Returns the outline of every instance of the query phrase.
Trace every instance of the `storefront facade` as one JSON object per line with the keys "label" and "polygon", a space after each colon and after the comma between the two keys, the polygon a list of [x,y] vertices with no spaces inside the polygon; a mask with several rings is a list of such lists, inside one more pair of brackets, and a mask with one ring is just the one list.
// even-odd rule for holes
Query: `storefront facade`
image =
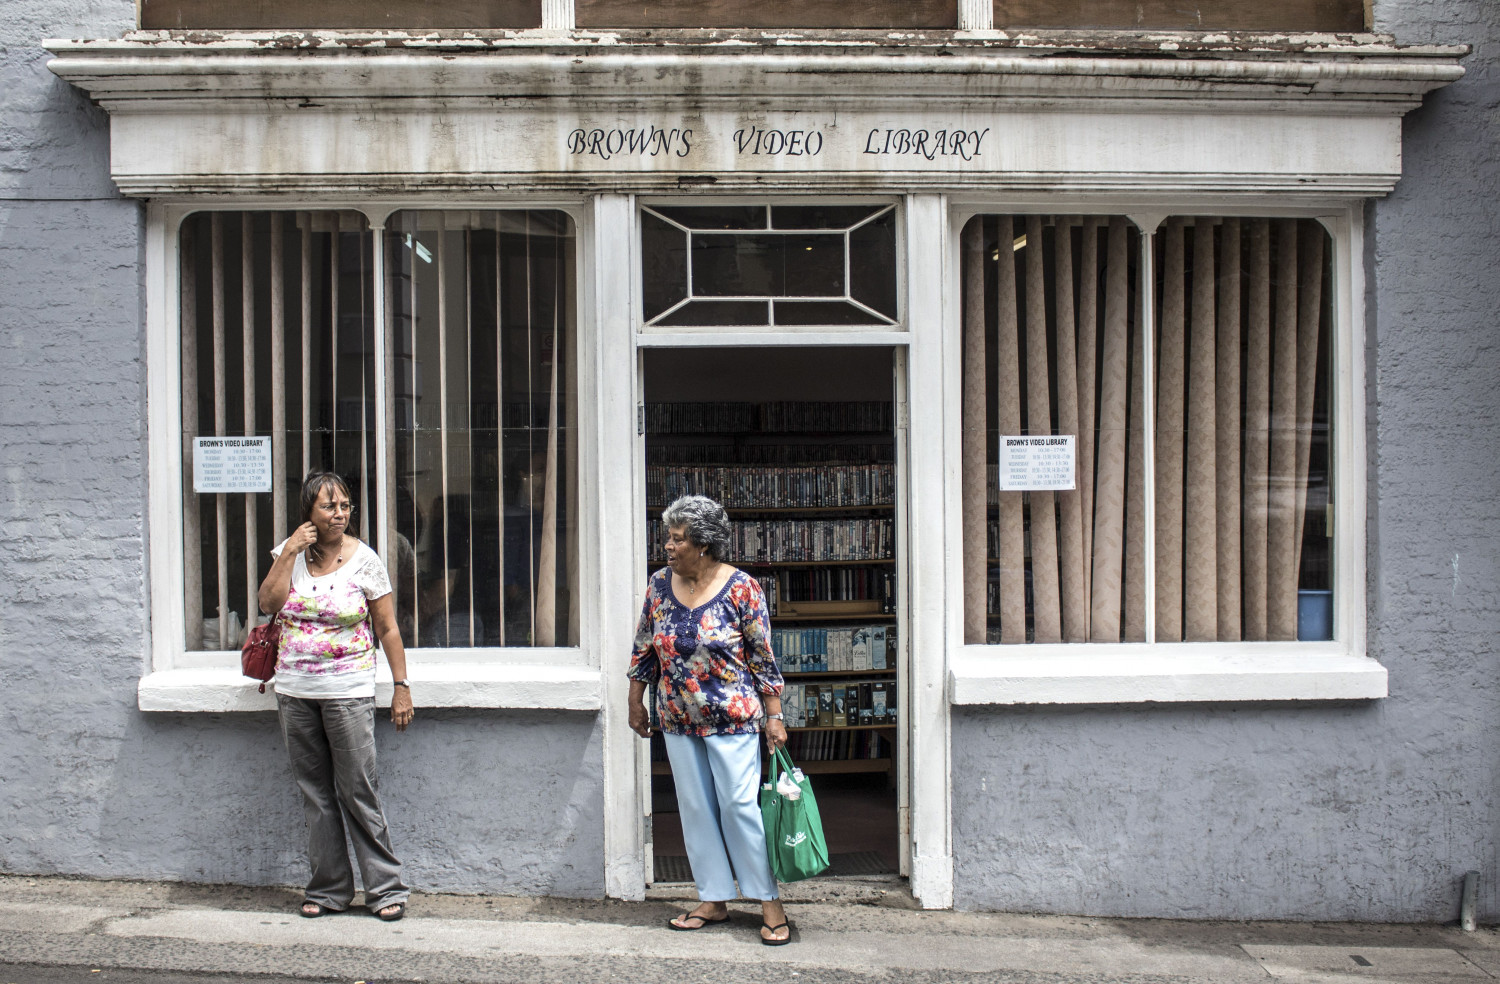
{"label": "storefront facade", "polygon": [[[138,35],[115,41],[49,42],[50,68],[108,113],[111,180],[140,201],[139,437],[143,667],[109,675],[109,705],[131,704],[114,782],[90,774],[144,829],[96,835],[117,849],[94,859],[82,828],[9,852],[7,869],[260,883],[296,879],[297,819],[267,713],[273,703],[238,675],[232,644],[256,561],[289,520],[286,490],[321,459],[356,477],[363,535],[381,550],[404,599],[418,722],[406,737],[381,741],[392,813],[418,883],[436,890],[641,897],[653,877],[651,753],[625,726],[625,667],[650,555],[654,465],[673,483],[703,457],[687,424],[652,445],[655,408],[836,404],[864,391],[835,381],[843,365],[887,369],[889,499],[859,501],[891,539],[877,559],[890,578],[878,610],[902,703],[886,733],[902,873],[922,906],[1207,917],[1443,918],[1450,870],[1493,869],[1493,847],[1439,851],[1413,888],[1367,873],[1389,843],[1428,837],[1418,813],[1391,806],[1402,784],[1355,795],[1342,772],[1381,773],[1370,734],[1402,727],[1384,705],[1403,690],[1369,629],[1383,603],[1382,490],[1370,202],[1399,188],[1404,114],[1462,74],[1459,49],[1361,38],[1329,41],[1108,38],[1089,47],[977,32],[927,37],[645,38],[584,32],[392,39],[333,35]],[[270,436],[272,492],[205,492],[193,440]],[[1071,489],[994,482],[1005,436],[1074,437]],[[60,832],[80,807],[68,793],[49,793]],[[800,357],[826,381],[788,382]],[[1349,871],[1342,894],[1320,872]],[[778,378],[734,380],[765,364]],[[1211,882],[1228,867],[1244,889]]]}

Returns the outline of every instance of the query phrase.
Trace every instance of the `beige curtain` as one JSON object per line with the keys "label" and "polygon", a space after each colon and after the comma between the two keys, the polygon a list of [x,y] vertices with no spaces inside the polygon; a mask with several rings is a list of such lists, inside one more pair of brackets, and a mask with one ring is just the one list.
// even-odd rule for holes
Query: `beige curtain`
{"label": "beige curtain", "polygon": [[[551,354],[547,387],[548,408],[543,490],[541,542],[539,548],[536,606],[536,645],[553,646],[556,640],[557,554],[558,444],[558,372],[560,333],[561,299],[554,295],[551,331]],[[562,279],[557,269],[555,255],[553,273],[559,283]],[[554,240],[555,247],[560,253],[560,245]]]}
{"label": "beige curtain", "polygon": [[[1154,457],[1144,459],[1145,347],[1134,280],[1137,231],[1121,217],[986,216],[972,220],[963,232],[965,636],[967,642],[1145,641],[1146,633],[1145,563],[1154,564],[1155,639],[1163,641],[1295,640],[1313,462],[1320,459],[1319,361],[1326,347],[1327,234],[1314,220],[1171,217],[1155,233]],[[1000,435],[1073,433],[1077,440],[1077,489],[1065,492],[994,492]],[[1154,487],[1153,556],[1147,559],[1146,468]]]}
{"label": "beige curtain", "polygon": [[1298,594],[1310,466],[1319,353],[1324,331],[1325,232],[1312,220],[1170,218],[1159,236],[1156,456],[1157,641],[1289,640],[1296,639]]}
{"label": "beige curtain", "polygon": [[[1141,344],[1131,278],[1135,236],[1124,218],[1000,217],[975,218],[964,232],[965,320],[964,412],[965,634],[970,643],[996,637],[1003,643],[1144,639],[1144,548]],[[999,435],[1068,433],[1077,437],[1077,488],[1061,492],[986,492],[996,481]],[[996,556],[986,557],[974,547],[992,541]],[[989,571],[998,573],[997,591],[989,591]]]}

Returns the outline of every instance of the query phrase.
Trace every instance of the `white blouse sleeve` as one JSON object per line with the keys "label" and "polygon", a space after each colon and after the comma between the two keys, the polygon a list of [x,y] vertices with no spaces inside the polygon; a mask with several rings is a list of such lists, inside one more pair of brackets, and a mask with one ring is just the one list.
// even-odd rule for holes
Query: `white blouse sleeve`
{"label": "white blouse sleeve", "polygon": [[362,591],[368,600],[374,600],[392,593],[392,587],[385,565],[373,551],[368,551],[368,556],[358,561],[358,566],[353,576],[353,581]]}

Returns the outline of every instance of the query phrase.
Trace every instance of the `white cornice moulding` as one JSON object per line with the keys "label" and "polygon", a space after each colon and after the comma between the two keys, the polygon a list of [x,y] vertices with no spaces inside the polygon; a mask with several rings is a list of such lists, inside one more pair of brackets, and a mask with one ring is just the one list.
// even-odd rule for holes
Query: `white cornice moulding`
{"label": "white cornice moulding", "polygon": [[[869,43],[810,38],[638,44],[619,38],[552,35],[477,39],[328,35],[136,35],[120,41],[49,41],[52,71],[85,90],[111,113],[111,174],[124,193],[149,196],[246,195],[381,197],[450,192],[653,192],[711,185],[718,191],[961,190],[1150,196],[1192,194],[1346,200],[1386,194],[1400,177],[1400,117],[1430,91],[1461,76],[1462,48],[1403,48],[1374,40],[1214,44],[1199,37],[1086,47],[961,40]],[[806,140],[766,154],[740,136],[756,125]],[[939,141],[965,132],[969,142],[909,148],[898,133]]]}
{"label": "white cornice moulding", "polygon": [[949,699],[956,705],[1134,704],[1145,702],[1196,702],[1366,700],[1388,697],[1387,670],[1375,660],[1342,652],[1336,643],[1232,647],[1228,644],[1184,645],[1173,647],[1117,646],[967,647],[954,657],[949,668]]}
{"label": "white cornice moulding", "polygon": [[[454,707],[475,708],[545,709],[594,712],[602,707],[601,680],[599,670],[531,664],[439,663],[412,669],[413,698],[418,708]],[[259,684],[231,668],[190,668],[154,672],[142,678],[138,687],[138,707],[144,711],[191,712],[273,711],[276,706],[274,690],[268,683],[266,693],[258,693]],[[377,675],[377,704],[389,705],[393,686],[387,669]]]}
{"label": "white cornice moulding", "polygon": [[545,95],[630,102],[655,95],[673,100],[729,100],[866,94],[899,102],[918,97],[964,100],[1016,95],[1181,98],[1234,94],[1235,98],[1304,102],[1341,97],[1414,105],[1425,93],[1462,77],[1463,47],[1403,48],[1372,43],[1286,52],[1243,45],[1185,51],[1171,44],[1102,58],[1040,46],[1023,50],[960,44],[886,45],[875,51],[867,44],[716,44],[639,46],[532,39],[480,42],[410,39],[375,41],[323,34],[307,44],[287,46],[285,37],[231,37],[194,44],[183,39],[43,42],[56,56],[48,67],[104,103],[131,99],[256,97],[330,99],[345,97],[531,99]]}

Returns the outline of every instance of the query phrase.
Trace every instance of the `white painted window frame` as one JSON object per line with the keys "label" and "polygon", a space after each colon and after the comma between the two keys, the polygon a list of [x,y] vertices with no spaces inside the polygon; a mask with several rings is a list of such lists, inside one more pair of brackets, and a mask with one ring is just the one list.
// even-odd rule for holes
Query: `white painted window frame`
{"label": "white painted window frame", "polygon": [[[516,210],[546,208],[565,212],[575,221],[578,297],[579,488],[598,487],[599,429],[596,414],[599,363],[595,355],[598,320],[586,302],[592,295],[588,272],[593,263],[584,246],[594,242],[591,212],[578,200],[465,198],[460,204],[452,199],[362,202],[265,200],[155,201],[148,205],[146,236],[146,311],[149,534],[150,668],[138,685],[138,706],[145,711],[214,712],[274,709],[274,693],[259,693],[257,683],[241,675],[237,651],[189,652],[185,646],[184,560],[180,350],[180,224],[190,214],[206,211],[337,209],[365,214],[375,239],[374,300],[377,311],[384,302],[384,255],[377,242],[391,213],[411,209]],[[597,712],[602,706],[601,660],[596,633],[585,631],[575,647],[409,648],[409,675],[421,707],[542,708]],[[591,495],[580,498],[580,624],[587,628],[601,621],[600,506]],[[388,706],[392,686],[388,665],[377,660],[377,701]],[[387,525],[384,456],[380,456],[376,477],[380,526]],[[374,359],[384,363],[385,334],[376,331]],[[387,380],[377,371],[375,399],[383,402]],[[387,441],[383,415],[376,416],[377,444]]]}
{"label": "white painted window frame", "polygon": [[[1250,642],[1156,643],[1148,603],[1147,643],[973,645],[963,644],[961,490],[956,478],[946,487],[947,583],[953,587],[946,613],[949,700],[958,705],[1093,704],[1156,702],[1280,701],[1376,699],[1388,696],[1387,670],[1366,654],[1366,486],[1363,201],[1311,208],[1305,203],[1203,201],[1185,197],[1183,204],[1014,200],[966,200],[950,213],[946,249],[955,256],[963,224],[977,214],[1126,214],[1135,224],[1142,248],[1141,279],[1151,278],[1151,244],[1158,225],[1169,215],[1224,215],[1317,218],[1333,239],[1333,382],[1334,640],[1325,642]],[[955,356],[945,363],[943,416],[947,459],[959,461],[961,437],[961,360]],[[944,328],[950,352],[961,352],[961,312],[950,304]],[[947,275],[949,297],[959,297],[960,271],[950,263]],[[1150,449],[1152,387],[1147,375],[1147,453]],[[1147,506],[1149,511],[1155,475],[1146,468]],[[1151,339],[1148,332],[1145,364],[1152,365]],[[1155,314],[1147,307],[1142,322],[1150,325]],[[1147,564],[1147,598],[1154,570]],[[1149,523],[1146,557],[1153,555]]]}

